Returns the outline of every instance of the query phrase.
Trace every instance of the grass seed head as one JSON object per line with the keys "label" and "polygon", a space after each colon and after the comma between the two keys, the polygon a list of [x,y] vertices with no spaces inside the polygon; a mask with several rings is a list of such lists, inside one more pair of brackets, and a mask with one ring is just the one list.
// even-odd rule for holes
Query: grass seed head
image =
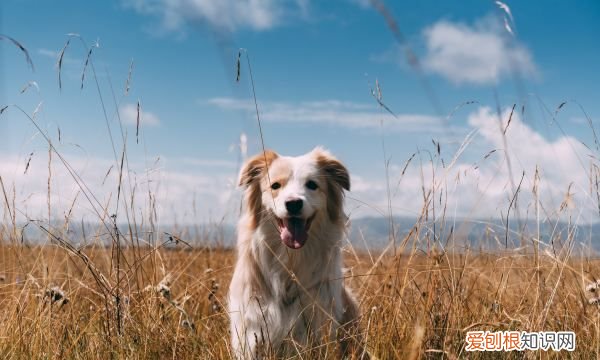
{"label": "grass seed head", "polygon": [[180,324],[182,327],[187,328],[193,331],[195,331],[196,328],[194,323],[191,320],[187,319],[183,319]]}
{"label": "grass seed head", "polygon": [[57,286],[56,286],[51,287],[46,289],[44,294],[44,298],[49,300],[51,304],[59,303],[60,304],[64,305],[68,303],[69,301],[64,292],[61,288]]}
{"label": "grass seed head", "polygon": [[598,289],[599,286],[600,288],[600,280],[596,280],[598,281],[591,283],[586,286],[586,291],[588,292],[595,293]]}
{"label": "grass seed head", "polygon": [[591,305],[596,305],[600,306],[600,297],[593,297],[588,300],[588,303]]}
{"label": "grass seed head", "polygon": [[171,298],[171,291],[170,286],[172,283],[172,275],[169,273],[162,279],[156,287],[156,292],[157,292],[162,295],[165,299],[170,300]]}

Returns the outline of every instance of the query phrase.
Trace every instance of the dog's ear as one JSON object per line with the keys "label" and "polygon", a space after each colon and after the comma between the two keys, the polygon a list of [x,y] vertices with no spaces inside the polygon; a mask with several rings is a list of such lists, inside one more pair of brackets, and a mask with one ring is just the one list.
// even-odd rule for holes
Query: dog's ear
{"label": "dog's ear", "polygon": [[242,168],[239,177],[239,186],[248,186],[260,177],[261,173],[267,169],[270,165],[279,155],[273,151],[269,150],[265,150],[265,151],[261,153],[256,155],[248,160]]}
{"label": "dog's ear", "polygon": [[260,179],[262,174],[279,155],[271,150],[267,150],[249,159],[244,165],[241,170],[239,178],[239,186],[244,186],[246,190],[245,193],[245,198],[246,210],[250,216],[250,225],[252,229],[257,228],[260,222],[262,205],[261,202],[261,194]]}
{"label": "dog's ear", "polygon": [[343,214],[343,189],[350,190],[350,177],[348,171],[344,165],[327,151],[319,147],[312,150],[316,157],[317,165],[319,169],[327,180],[327,212],[331,221],[334,222],[338,221]]}
{"label": "dog's ear", "polygon": [[345,166],[337,159],[327,151],[319,147],[317,147],[312,151],[316,154],[318,167],[326,174],[329,179],[333,181],[344,189],[350,191],[350,178],[349,173]]}

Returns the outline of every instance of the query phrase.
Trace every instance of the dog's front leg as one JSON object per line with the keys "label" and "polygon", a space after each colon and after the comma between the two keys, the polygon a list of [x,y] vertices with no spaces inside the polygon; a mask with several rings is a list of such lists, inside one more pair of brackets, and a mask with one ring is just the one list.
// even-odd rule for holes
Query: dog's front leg
{"label": "dog's front leg", "polygon": [[349,291],[350,290],[344,288],[342,291],[343,314],[339,322],[341,327],[338,330],[338,338],[340,342],[340,347],[342,358],[367,360],[371,358],[365,348],[364,340],[359,328],[359,316],[360,314],[358,305]]}
{"label": "dog's front leg", "polygon": [[256,298],[246,301],[245,306],[237,307],[238,311],[232,311],[230,316],[231,318],[231,332],[232,346],[236,358],[241,359],[260,359],[267,358],[273,354],[273,348],[271,336],[268,330],[272,327],[268,320],[270,317],[265,306],[261,305]]}

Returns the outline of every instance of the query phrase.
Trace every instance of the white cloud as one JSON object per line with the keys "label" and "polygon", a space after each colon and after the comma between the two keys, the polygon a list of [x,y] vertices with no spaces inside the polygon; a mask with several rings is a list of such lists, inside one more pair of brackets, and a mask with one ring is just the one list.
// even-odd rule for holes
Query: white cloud
{"label": "white cloud", "polygon": [[426,53],[422,63],[426,70],[440,75],[455,83],[490,84],[497,83],[502,76],[515,72],[525,75],[535,75],[537,71],[529,50],[507,34],[502,32],[502,28],[490,18],[486,18],[472,26],[442,20],[425,29],[424,33],[426,41]]}
{"label": "white cloud", "polygon": [[[81,76],[81,72],[83,68],[84,60],[73,56],[72,56],[68,50],[63,56],[62,61],[62,66],[61,73],[70,80],[80,80]],[[52,50],[45,48],[41,48],[37,50],[38,54],[48,59],[52,60],[53,65],[57,66],[57,62],[59,58],[60,50]],[[100,73],[99,76],[103,76]]]}
{"label": "white cloud", "polygon": [[[131,160],[129,172],[125,169],[122,179],[121,200],[126,199],[128,209],[134,208],[138,220],[147,224],[152,213],[148,194],[152,193],[152,199],[156,201],[156,213],[158,217],[158,223],[167,224],[199,224],[224,217],[230,222],[235,221],[239,207],[239,195],[236,184],[237,171],[230,168],[230,162],[222,159],[210,159],[188,158],[183,161],[176,159],[165,160],[164,157],[147,168],[142,163]],[[80,187],[57,157],[53,156],[52,167],[52,177],[50,186],[51,218],[59,221],[63,219],[73,204],[72,221],[99,222],[98,213],[105,207],[108,215],[114,213],[119,177],[117,164],[109,158],[62,154],[81,179],[92,203],[84,195]],[[19,222],[25,220],[24,213],[29,218],[38,220],[47,219],[48,166],[47,153],[34,153],[26,174],[25,170],[29,155],[24,157],[13,154],[0,153],[0,173],[12,206],[13,188]],[[0,195],[0,219],[7,215],[3,197]],[[125,221],[122,203],[120,207],[120,221]],[[195,166],[189,166],[190,162],[205,165],[199,169]],[[131,207],[130,202],[133,197],[135,204]],[[206,172],[207,166],[211,168],[210,172]]]}
{"label": "white cloud", "polygon": [[41,55],[57,60],[59,55],[59,52],[54,50],[44,49],[46,48],[40,48],[39,50],[38,48],[38,53]]}
{"label": "white cloud", "polygon": [[[137,104],[126,104],[121,106],[119,110],[121,119],[125,124],[136,126],[137,124],[137,119],[138,115]],[[157,126],[160,124],[160,120],[158,116],[151,112],[144,111],[142,107],[140,107],[139,115],[140,119],[140,124],[148,126]]]}
{"label": "white cloud", "polygon": [[[55,60],[53,61],[58,61],[60,53],[60,51],[58,50],[52,50],[45,48],[40,48],[37,53],[43,56]],[[65,64],[69,64],[74,65],[72,64],[82,65],[84,61],[80,59],[78,60],[74,58],[67,54],[64,54],[62,60],[64,65]]]}
{"label": "white cloud", "polygon": [[[418,216],[423,205],[423,189],[428,192],[435,183],[437,210],[446,207],[449,216],[497,219],[502,213],[505,217],[512,195],[509,173],[503,150],[508,148],[514,184],[518,184],[523,171],[525,175],[518,200],[520,216],[533,216],[533,189],[536,166],[539,170],[538,193],[542,219],[572,214],[574,221],[588,221],[597,219],[597,204],[590,191],[590,183],[586,171],[589,167],[588,149],[572,137],[564,136],[551,140],[542,136],[521,119],[520,114],[515,113],[506,131],[506,139],[502,134],[509,116],[509,110],[502,112],[500,126],[497,114],[488,107],[481,107],[467,115],[468,125],[476,134],[470,147],[450,166],[453,155],[444,152],[448,147],[442,146],[443,165],[434,159],[434,165],[430,163],[429,154],[414,158],[402,177],[403,162],[389,165],[389,181],[392,207],[395,215]],[[224,218],[231,224],[237,220],[240,192],[236,185],[238,164],[230,159],[162,158],[149,166],[130,158],[130,170],[123,175],[122,199],[131,199],[130,181],[135,189],[135,211],[138,218],[148,219],[151,213],[148,192],[156,199],[159,223],[169,224],[175,221],[181,224],[199,223]],[[17,208],[32,218],[47,219],[47,153],[35,153],[26,174],[24,173],[28,157],[0,153],[0,174],[11,198],[14,183]],[[113,212],[118,182],[118,166],[108,158],[89,158],[67,154],[65,157],[100,203]],[[351,168],[352,191],[347,198],[347,209],[353,218],[369,215],[386,214],[388,203],[387,185],[383,168],[380,174],[353,172]],[[68,211],[80,188],[55,156],[52,168],[51,195],[53,218],[61,219]],[[87,199],[80,193],[72,215],[77,220],[93,221],[98,219]],[[350,105],[336,102],[324,102],[305,105],[311,108],[338,106],[362,108],[359,104]],[[569,187],[572,197],[572,207],[559,210]],[[0,199],[0,219],[5,209]],[[497,150],[490,156],[483,158],[490,150]],[[394,158],[400,158],[402,154],[394,154]]]}
{"label": "white cloud", "polygon": [[282,18],[288,14],[290,7],[302,13],[306,12],[307,4],[305,0],[288,1],[266,0],[221,0],[217,1],[211,0],[125,0],[125,4],[133,8],[140,13],[156,15],[161,17],[165,28],[169,30],[179,29],[187,23],[200,22],[206,23],[211,27],[219,30],[232,31],[246,28],[254,30],[267,30],[282,23]]}
{"label": "white cloud", "polygon": [[[383,111],[376,105],[372,105],[335,100],[293,103],[281,102],[261,102],[258,107],[262,120],[277,123],[291,123],[320,124],[332,126],[338,126],[353,129],[379,129],[383,120],[386,129],[401,132],[439,132],[444,130],[442,119],[435,116],[418,114],[398,114],[394,117]],[[255,106],[253,100],[240,100],[232,98],[213,98],[208,100],[208,103],[224,110],[239,110],[248,112],[249,116],[254,116]]]}
{"label": "white cloud", "polygon": [[[429,192],[434,182],[433,169],[435,169],[436,199],[438,209],[445,207],[451,215],[470,218],[489,218],[498,219],[501,214],[505,216],[513,195],[510,177],[512,173],[514,186],[518,185],[524,171],[525,175],[517,202],[520,216],[534,217],[534,189],[536,167],[539,171],[538,198],[541,206],[540,215],[541,219],[573,216],[573,221],[589,222],[597,220],[597,203],[590,191],[588,174],[589,168],[589,150],[576,139],[568,136],[562,136],[554,140],[546,139],[522,121],[520,115],[515,112],[503,138],[497,114],[488,107],[482,107],[468,115],[468,123],[476,133],[474,142],[451,168],[430,164],[428,154],[413,160],[402,177],[403,164],[392,165],[389,169],[393,211],[397,215],[418,216],[423,205],[423,189]],[[354,212],[357,216],[387,213],[388,199],[386,183],[383,170],[380,177],[353,176],[356,185],[351,195],[359,201],[349,200],[350,207],[359,207]],[[570,186],[571,197],[570,208],[560,209]],[[502,113],[502,130],[506,127],[510,109]],[[504,148],[508,149],[511,168],[509,172],[504,153]],[[442,153],[447,167],[453,154]],[[470,151],[480,151],[485,148],[484,153],[466,154]],[[490,150],[497,150],[490,156],[483,158]],[[477,158],[476,163],[466,161],[467,158]],[[440,194],[448,198],[440,204]]]}

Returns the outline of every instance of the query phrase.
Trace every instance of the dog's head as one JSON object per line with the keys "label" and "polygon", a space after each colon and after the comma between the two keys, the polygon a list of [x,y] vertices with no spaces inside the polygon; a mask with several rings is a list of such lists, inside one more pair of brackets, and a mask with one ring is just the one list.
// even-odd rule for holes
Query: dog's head
{"label": "dog's head", "polygon": [[282,242],[292,249],[300,249],[308,241],[310,227],[316,218],[334,223],[343,220],[343,190],[350,190],[350,178],[347,170],[342,163],[325,150],[318,147],[304,155],[296,157],[281,156],[269,150],[259,154],[248,160],[241,170],[239,185],[246,187],[246,210],[251,217],[251,226],[255,228],[267,221],[272,221],[278,228]]}

